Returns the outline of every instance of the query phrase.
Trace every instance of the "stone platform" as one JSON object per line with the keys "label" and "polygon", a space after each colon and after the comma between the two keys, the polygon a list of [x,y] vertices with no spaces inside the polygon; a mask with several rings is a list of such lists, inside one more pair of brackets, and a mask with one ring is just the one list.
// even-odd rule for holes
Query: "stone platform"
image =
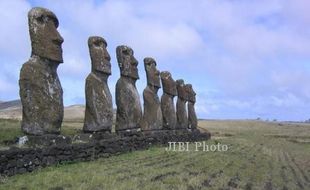
{"label": "stone platform", "polygon": [[[142,150],[154,145],[166,145],[170,142],[190,142],[207,140],[211,137],[209,133],[201,133],[198,131],[177,130],[173,131],[166,131],[140,132],[117,134],[102,134],[98,133],[94,134],[82,134],[73,138],[73,140],[63,137],[31,137],[29,138],[32,143],[37,142],[41,142],[42,147],[34,146],[30,148],[20,148],[12,147],[9,149],[0,151],[0,175],[10,176],[27,172],[30,172],[36,169],[52,165],[76,161],[87,161],[96,159],[102,157],[109,157],[109,156],[136,150]],[[42,142],[46,139],[48,140],[46,146]]]}

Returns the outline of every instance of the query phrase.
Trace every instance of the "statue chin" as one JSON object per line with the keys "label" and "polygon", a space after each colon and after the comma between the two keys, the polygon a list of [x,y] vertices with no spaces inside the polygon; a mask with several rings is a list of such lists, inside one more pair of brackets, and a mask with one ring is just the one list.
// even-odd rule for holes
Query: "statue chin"
{"label": "statue chin", "polygon": [[128,77],[135,79],[139,79],[139,75],[136,69],[135,70],[130,72],[128,75]]}
{"label": "statue chin", "polygon": [[47,59],[55,63],[63,63],[63,60],[62,51],[58,51],[57,53],[41,53],[36,51],[35,50],[33,54],[43,59]]}
{"label": "statue chin", "polygon": [[59,48],[49,55],[50,54],[46,55],[47,58],[55,62],[59,63],[63,63],[63,59],[61,47],[59,47]]}
{"label": "statue chin", "polygon": [[52,56],[54,57],[47,58],[54,62],[59,63],[63,63],[63,59],[62,56],[58,57]]}
{"label": "statue chin", "polygon": [[94,70],[101,74],[105,75],[109,75],[107,76],[111,75],[111,71],[104,70],[100,69],[96,69]]}
{"label": "statue chin", "polygon": [[134,80],[138,80],[139,79],[139,75],[137,74],[122,74],[122,76],[130,78]]}

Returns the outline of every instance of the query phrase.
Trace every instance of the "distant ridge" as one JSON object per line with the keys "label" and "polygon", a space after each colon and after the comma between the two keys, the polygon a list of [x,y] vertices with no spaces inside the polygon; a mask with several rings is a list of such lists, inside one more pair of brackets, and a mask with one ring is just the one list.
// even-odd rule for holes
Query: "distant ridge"
{"label": "distant ridge", "polygon": [[[22,105],[20,100],[14,100],[10,101],[5,101],[7,102],[0,101],[0,119],[14,119],[21,120],[22,118]],[[85,105],[79,104],[75,104],[77,105],[71,105],[64,108],[64,121],[75,122],[83,122],[84,118],[85,110]],[[116,115],[116,110],[114,107],[113,112],[113,117],[115,121]]]}
{"label": "distant ridge", "polygon": [[0,101],[0,110],[1,110],[13,107],[21,107],[21,101],[19,100],[14,100],[10,101],[5,101],[7,102]]}
{"label": "distant ridge", "polygon": [[64,108],[64,121],[71,121],[82,122],[84,119],[85,106],[83,105],[78,104],[76,105],[71,105]]}
{"label": "distant ridge", "polygon": [[[0,101],[0,119],[14,119],[21,120],[22,118],[22,105],[20,100],[14,100],[10,101],[4,101],[6,102]],[[85,106],[83,105],[71,105],[69,106],[64,108],[64,121],[75,121],[79,122],[83,121],[84,117]]]}

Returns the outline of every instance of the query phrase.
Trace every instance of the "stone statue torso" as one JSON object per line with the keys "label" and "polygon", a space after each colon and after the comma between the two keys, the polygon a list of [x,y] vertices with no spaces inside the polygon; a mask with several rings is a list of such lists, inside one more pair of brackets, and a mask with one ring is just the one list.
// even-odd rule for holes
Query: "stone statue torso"
{"label": "stone statue torso", "polygon": [[187,129],[188,123],[188,121],[186,109],[186,101],[181,99],[182,98],[178,98],[177,100],[176,107],[177,113],[176,111],[177,117],[177,125],[178,125],[177,127],[181,129]]}
{"label": "stone statue torso", "polygon": [[194,129],[198,128],[197,127],[197,118],[194,106],[194,103],[190,102],[188,102],[188,124],[189,128]]}
{"label": "stone statue torso", "polygon": [[144,129],[142,130],[158,130],[162,129],[163,122],[162,115],[162,111],[160,105],[158,94],[151,90],[149,86],[148,86],[144,89],[143,93],[144,105],[143,124],[142,128]]}
{"label": "stone statue torso", "polygon": [[176,125],[176,114],[174,106],[173,97],[165,93],[164,93],[161,98],[161,106],[163,117],[163,125],[164,129],[175,129]]}
{"label": "stone statue torso", "polygon": [[87,132],[88,131],[111,131],[112,127],[113,118],[113,114],[112,97],[109,89],[107,83],[91,72],[87,77],[85,86],[86,104],[84,124],[83,130]]}
{"label": "stone statue torso", "polygon": [[63,119],[63,97],[62,99],[63,91],[56,71],[58,66],[54,63],[49,64],[49,61],[47,60],[42,61],[41,59],[32,58],[23,65],[20,74],[20,78],[19,82],[20,88],[20,95],[23,106],[23,112],[22,129],[26,134],[30,134],[39,135],[47,133],[56,134],[60,133],[61,124]]}
{"label": "stone statue torso", "polygon": [[116,131],[139,128],[139,124],[142,116],[142,112],[139,95],[135,85],[135,81],[134,80],[127,77],[122,77],[117,81],[116,88],[116,101],[117,109],[116,122],[117,120],[116,127]]}

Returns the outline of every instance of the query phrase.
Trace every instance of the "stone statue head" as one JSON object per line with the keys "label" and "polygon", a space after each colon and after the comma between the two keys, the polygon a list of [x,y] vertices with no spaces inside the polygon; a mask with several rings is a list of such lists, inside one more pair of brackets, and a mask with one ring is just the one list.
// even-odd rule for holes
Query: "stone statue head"
{"label": "stone statue head", "polygon": [[90,38],[89,36],[88,43],[91,60],[92,66],[92,71],[95,71],[106,74],[107,75],[111,75],[111,64],[110,62],[111,58],[106,48],[107,47],[107,43],[104,38],[97,36],[91,36]]}
{"label": "stone statue head", "polygon": [[186,100],[187,102],[188,97],[187,99],[187,94],[185,86],[184,81],[183,79],[178,79],[180,80],[176,80],[176,84],[177,88],[178,97],[182,99],[182,100]]}
{"label": "stone statue head", "polygon": [[58,25],[59,23],[57,18],[55,14],[49,10],[44,8],[37,7],[31,9],[28,14],[28,18],[29,30],[31,40],[32,52],[32,56],[35,55],[40,57],[45,58],[57,63],[63,63],[62,50],[61,46],[64,40],[63,39],[57,30]]}
{"label": "stone statue head", "polygon": [[138,63],[138,62],[134,56],[134,52],[133,51],[130,47],[123,45],[119,46],[117,46],[116,51],[117,59],[121,73],[122,76],[129,77],[136,80],[139,79],[138,68],[137,69]]}
{"label": "stone statue head", "polygon": [[159,89],[160,87],[161,89],[160,78],[160,72],[157,70],[156,65],[157,65],[155,60],[153,58],[147,57],[145,58],[144,59],[144,63],[147,79],[147,84],[153,86],[154,86]]}
{"label": "stone statue head", "polygon": [[187,98],[189,99],[186,99],[190,102],[195,103],[196,101],[196,94],[194,90],[193,89],[191,84],[186,84],[185,87],[187,94]]}
{"label": "stone statue head", "polygon": [[170,72],[166,71],[164,71],[160,73],[160,75],[163,87],[163,91],[168,94],[172,96],[177,96],[177,92],[176,83],[173,79]]}

